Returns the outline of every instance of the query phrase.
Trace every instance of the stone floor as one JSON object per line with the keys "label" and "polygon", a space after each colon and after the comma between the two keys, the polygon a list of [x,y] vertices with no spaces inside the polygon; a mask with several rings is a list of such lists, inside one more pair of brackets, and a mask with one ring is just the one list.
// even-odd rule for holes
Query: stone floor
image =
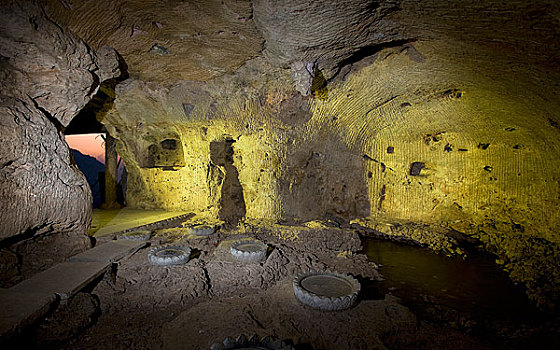
{"label": "stone floor", "polygon": [[111,264],[133,253],[145,245],[145,242],[123,241],[109,241],[115,233],[131,230],[138,227],[147,227],[163,225],[177,218],[184,218],[189,213],[178,211],[148,210],[123,208],[112,210],[106,210],[94,209],[90,234],[101,239],[96,247],[70,258],[65,262],[57,265],[7,289],[0,289],[0,303],[3,307],[0,314],[0,337],[6,337],[32,323],[41,317],[62,300],[72,297],[95,279],[103,274]]}

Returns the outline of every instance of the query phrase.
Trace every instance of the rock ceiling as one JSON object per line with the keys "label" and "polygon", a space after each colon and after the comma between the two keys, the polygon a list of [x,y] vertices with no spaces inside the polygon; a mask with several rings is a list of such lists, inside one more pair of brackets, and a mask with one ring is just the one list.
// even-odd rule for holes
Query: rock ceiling
{"label": "rock ceiling", "polygon": [[71,0],[63,1],[46,1],[45,7],[48,14],[58,22],[74,31],[95,49],[105,45],[113,46],[126,60],[132,77],[148,81],[166,82],[180,80],[190,80],[203,81],[234,71],[248,59],[258,55],[262,49],[263,40],[252,20],[251,2],[211,0],[183,1],[134,0],[98,1]]}
{"label": "rock ceiling", "polygon": [[[348,0],[333,1],[291,0],[282,1],[268,0],[188,0],[123,0],[101,1],[73,0],[42,0],[46,13],[58,23],[72,30],[95,50],[106,44],[113,47],[126,59],[132,78],[168,85],[180,80],[203,81],[234,71],[251,58],[264,55],[273,65],[288,67],[297,62],[316,63],[329,79],[338,72],[342,65],[372,54],[385,45],[396,45],[408,41],[437,39],[491,47],[502,53],[521,54],[532,60],[558,67],[558,42],[554,39],[558,33],[559,5],[554,1],[508,1],[506,7],[502,1],[469,1],[453,2],[434,0],[425,1],[399,0],[390,1]],[[450,48],[442,47],[442,55]]]}

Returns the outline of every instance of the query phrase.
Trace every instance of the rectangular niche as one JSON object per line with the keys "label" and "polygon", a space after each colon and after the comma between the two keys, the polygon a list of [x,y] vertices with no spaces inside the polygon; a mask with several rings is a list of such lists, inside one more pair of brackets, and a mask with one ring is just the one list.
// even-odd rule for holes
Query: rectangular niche
{"label": "rectangular niche", "polygon": [[149,146],[144,161],[141,165],[142,168],[164,168],[164,170],[176,170],[181,167],[185,167],[185,161],[184,157],[183,146],[179,138],[165,138],[158,143],[154,143]]}

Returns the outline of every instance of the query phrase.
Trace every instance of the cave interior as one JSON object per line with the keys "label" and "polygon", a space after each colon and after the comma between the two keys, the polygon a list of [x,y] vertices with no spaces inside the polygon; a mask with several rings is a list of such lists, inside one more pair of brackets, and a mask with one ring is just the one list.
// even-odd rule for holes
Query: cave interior
{"label": "cave interior", "polygon": [[[0,3],[0,300],[0,345],[37,348],[298,349],[554,349],[560,348],[560,3],[555,0],[423,0],[108,0],[7,0]],[[104,132],[105,156],[101,207],[93,209],[92,183],[80,158],[67,146],[65,135]],[[296,289],[324,273],[338,281],[358,281],[360,293],[311,300],[322,307],[305,306]],[[240,241],[255,250],[235,257]],[[324,311],[349,302],[343,311]]]}

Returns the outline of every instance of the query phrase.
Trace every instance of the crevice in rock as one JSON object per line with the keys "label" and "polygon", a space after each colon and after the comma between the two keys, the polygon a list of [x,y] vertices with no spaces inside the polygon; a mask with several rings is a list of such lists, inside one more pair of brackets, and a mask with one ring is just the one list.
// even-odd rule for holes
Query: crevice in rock
{"label": "crevice in rock", "polygon": [[82,292],[68,300],[61,300],[55,308],[35,327],[34,334],[35,347],[44,348],[55,348],[64,347],[80,337],[85,331],[96,325],[102,313],[100,299],[97,295],[86,292]]}
{"label": "crevice in rock", "polygon": [[421,172],[421,170],[425,168],[425,163],[421,162],[413,162],[410,166],[409,175],[414,176],[420,176]]}
{"label": "crevice in rock", "polygon": [[[50,226],[50,224],[46,223],[37,227],[31,228],[20,234],[8,237],[0,240],[0,249],[7,248],[14,245],[14,244],[22,242],[26,240],[31,239],[45,228]],[[49,227],[47,233],[50,229]]]}
{"label": "crevice in rock", "polygon": [[98,75],[92,71],[90,71],[91,75],[92,75],[93,81],[89,91],[88,90],[87,96],[89,96],[93,94],[100,85],[100,79]]}
{"label": "crevice in rock", "polygon": [[65,134],[103,133],[104,129],[102,122],[105,116],[113,107],[115,96],[115,87],[123,79],[110,79],[101,83],[97,92],[85,106],[78,113],[64,130]]}
{"label": "crevice in rock", "polygon": [[315,67],[312,81],[310,91],[311,89],[311,94],[320,100],[327,100],[328,96],[328,89],[327,85],[328,83],[323,74],[317,67]]}
{"label": "crevice in rock", "polygon": [[210,277],[207,269],[206,266],[202,265],[201,268],[203,272],[207,289],[207,293],[210,297],[211,296],[213,295],[211,278]]}
{"label": "crevice in rock", "polygon": [[260,321],[255,317],[254,312],[251,306],[250,309],[247,313],[247,314],[254,323],[260,328],[264,330],[266,329]]}
{"label": "crevice in rock", "polygon": [[366,161],[371,161],[380,165],[382,172],[385,172],[387,168],[388,169],[392,171],[394,171],[395,170],[387,166],[386,165],[385,163],[373,158],[366,154],[364,154],[363,157]]}
{"label": "crevice in rock", "polygon": [[60,132],[64,130],[64,127],[60,121],[54,117],[46,110],[40,106],[39,105],[34,98],[29,95],[27,95],[28,97],[32,102],[35,108],[39,111],[54,125],[56,129]]}
{"label": "crevice in rock", "polygon": [[367,116],[372,112],[375,110],[380,108],[386,105],[394,100],[400,96],[398,95],[397,95],[389,98],[381,103],[370,109],[366,112],[365,116]]}
{"label": "crevice in rock", "polygon": [[381,190],[379,199],[378,210],[381,211],[383,206],[382,207],[383,202],[386,198],[386,185],[383,185]]}
{"label": "crevice in rock", "polygon": [[377,55],[383,49],[399,47],[408,44],[415,42],[416,40],[414,37],[409,39],[400,39],[374,45],[365,46],[361,48],[355,52],[349,57],[343,60],[338,64],[336,72],[332,76],[329,80],[329,82],[334,80],[338,77],[340,72],[347,66],[351,66],[367,58]]}
{"label": "crevice in rock", "polygon": [[9,166],[13,164],[14,162],[14,160],[10,160],[4,163],[5,164],[0,165],[0,168],[4,168]]}
{"label": "crevice in rock", "polygon": [[548,123],[549,121],[550,126],[552,126],[552,127],[560,130],[560,124],[553,119],[552,118],[548,118]]}

